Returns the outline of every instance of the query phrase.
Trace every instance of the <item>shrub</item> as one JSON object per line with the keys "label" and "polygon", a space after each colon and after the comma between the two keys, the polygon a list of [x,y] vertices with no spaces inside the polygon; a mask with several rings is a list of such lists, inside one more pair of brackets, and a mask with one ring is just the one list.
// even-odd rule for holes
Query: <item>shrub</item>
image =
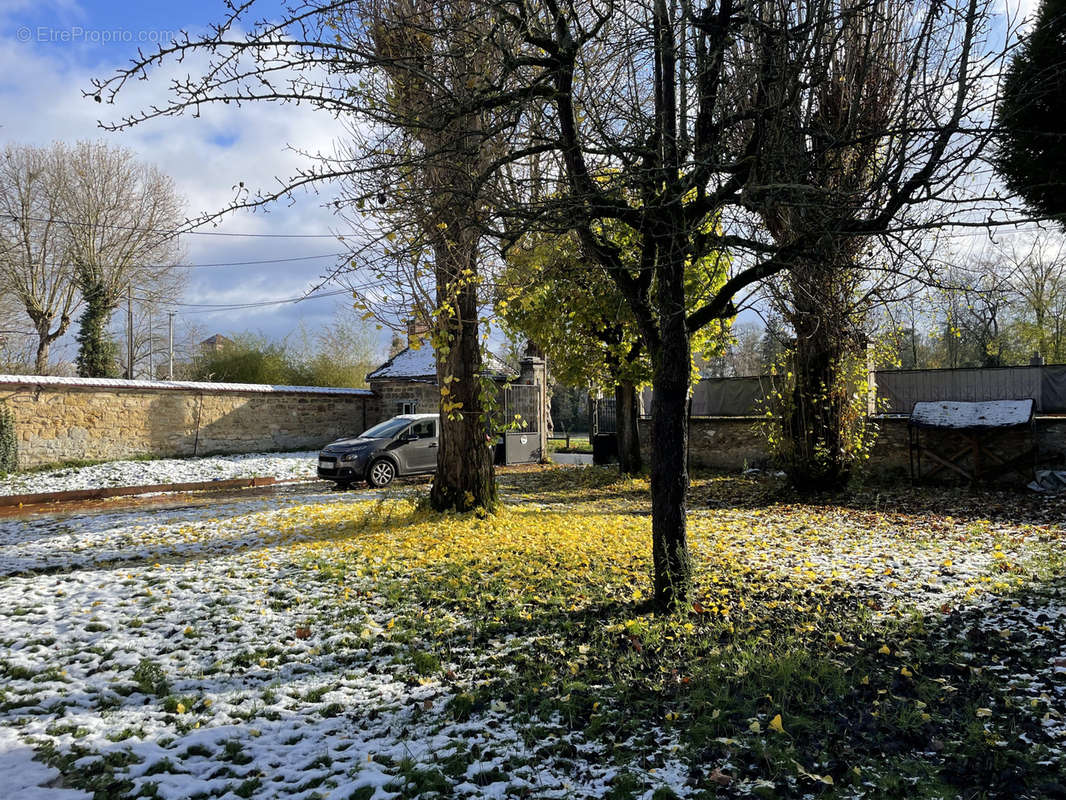
{"label": "shrub", "polygon": [[17,441],[16,436],[14,415],[3,401],[0,401],[0,474],[5,474],[16,471],[18,464]]}

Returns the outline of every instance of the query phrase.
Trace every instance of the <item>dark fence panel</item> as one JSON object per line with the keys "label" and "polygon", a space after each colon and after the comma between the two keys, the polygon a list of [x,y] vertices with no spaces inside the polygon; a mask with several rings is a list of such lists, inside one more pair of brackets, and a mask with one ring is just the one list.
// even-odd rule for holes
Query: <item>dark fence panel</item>
{"label": "dark fence panel", "polygon": [[[914,370],[882,370],[875,373],[877,389],[877,413],[910,414],[915,402],[948,400],[975,401],[1033,399],[1037,414],[1066,413],[1066,365],[1048,366]],[[738,416],[757,416],[766,412],[765,400],[772,388],[771,376],[745,378],[716,378],[702,379],[693,387],[691,413],[693,417]],[[642,392],[643,414],[650,417],[654,396],[650,388]]]}
{"label": "dark fence panel", "polygon": [[1054,365],[1042,367],[1041,394],[1037,410],[1046,413],[1066,413],[1066,365]]}
{"label": "dark fence panel", "polygon": [[771,388],[771,378],[768,376],[758,377],[724,378],[706,378],[701,380],[694,386],[691,401],[691,415],[700,417],[756,415],[764,411],[765,399]]}
{"label": "dark fence panel", "polygon": [[604,434],[617,432],[616,412],[616,400],[612,397],[607,398],[599,398],[595,400],[595,409],[596,419],[595,430],[599,433]]}
{"label": "dark fence panel", "polygon": [[884,413],[909,414],[916,402],[951,400],[976,402],[1005,399],[1016,400],[1033,398],[1037,411],[1050,411],[1041,401],[1045,367],[1027,367],[986,368],[933,370],[879,371],[875,373],[878,399],[878,410]]}

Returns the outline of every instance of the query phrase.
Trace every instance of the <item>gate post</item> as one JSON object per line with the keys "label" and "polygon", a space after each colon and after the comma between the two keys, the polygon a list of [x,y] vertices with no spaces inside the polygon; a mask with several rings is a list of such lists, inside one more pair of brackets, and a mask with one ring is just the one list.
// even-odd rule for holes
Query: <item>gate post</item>
{"label": "gate post", "polygon": [[520,360],[520,375],[519,382],[523,384],[531,384],[537,387],[536,396],[537,406],[535,420],[538,434],[539,460],[544,461],[547,457],[547,379],[545,359],[536,356],[526,355]]}

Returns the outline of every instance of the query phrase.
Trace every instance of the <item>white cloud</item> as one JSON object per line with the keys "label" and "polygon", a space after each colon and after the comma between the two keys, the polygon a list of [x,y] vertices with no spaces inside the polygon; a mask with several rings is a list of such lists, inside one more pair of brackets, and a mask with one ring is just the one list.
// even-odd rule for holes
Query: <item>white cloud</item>
{"label": "white cloud", "polygon": [[[129,148],[173,177],[190,215],[219,210],[234,198],[234,187],[241,181],[252,190],[274,188],[277,177],[286,178],[309,162],[289,149],[290,145],[304,151],[332,153],[334,140],[345,133],[340,122],[307,106],[256,105],[205,107],[201,116],[156,119],[120,133],[107,133],[97,125],[101,116],[110,121],[163,101],[171,76],[197,74],[198,64],[190,60],[155,74],[151,80],[131,82],[116,105],[99,104],[82,95],[100,74],[83,65],[80,55],[53,44],[22,43],[10,36],[0,37],[0,106],[9,110],[0,124],[0,143],[46,144],[51,141],[101,138]],[[245,303],[301,295],[333,265],[329,259],[273,265],[191,270],[185,303]],[[227,217],[215,231],[257,233],[298,233],[327,234],[343,230],[343,222],[321,206],[333,193],[325,186],[321,195],[300,193],[292,206],[283,203],[264,213],[241,212]],[[209,236],[186,236],[186,260],[192,264],[298,257],[342,250],[338,241],[327,239],[239,239]],[[323,325],[333,314],[338,300],[321,300],[253,311],[189,315],[198,327],[215,333],[252,328],[278,337],[292,330],[300,320]]]}

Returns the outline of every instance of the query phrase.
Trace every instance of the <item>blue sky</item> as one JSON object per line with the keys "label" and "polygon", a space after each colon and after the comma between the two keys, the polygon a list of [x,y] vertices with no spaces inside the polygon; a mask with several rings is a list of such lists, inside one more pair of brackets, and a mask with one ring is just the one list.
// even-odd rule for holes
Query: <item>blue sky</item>
{"label": "blue sky", "polygon": [[[160,100],[166,86],[166,75],[133,85],[117,108],[95,103],[81,96],[93,77],[105,77],[142,47],[149,49],[183,28],[195,31],[224,18],[225,10],[222,0],[185,0],[181,2],[135,2],[123,0],[0,0],[0,108],[7,110],[0,120],[0,145],[10,142],[30,144],[98,138],[132,149],[142,161],[153,163],[173,177],[190,216],[219,209],[233,197],[233,187],[241,181],[251,188],[271,186],[276,176],[287,176],[306,163],[287,147],[328,150],[343,132],[338,122],[310,110],[269,106],[212,108],[201,119],[165,117],[117,134],[100,130],[98,120],[115,118]],[[183,302],[193,304],[257,302],[299,296],[320,283],[335,259],[328,258],[264,265],[190,269]],[[206,313],[179,306],[176,324],[179,336],[254,331],[279,339],[303,324],[311,330],[328,324],[345,305],[344,296],[254,310]],[[343,250],[337,241],[325,240],[231,238],[186,236],[184,262],[194,264],[301,258]],[[345,232],[342,222],[322,207],[332,193],[328,186],[321,196],[301,195],[294,206],[274,208],[270,213],[238,213],[227,218],[215,232],[328,234]],[[56,356],[72,359],[75,350],[68,336]],[[275,6],[264,1],[257,17]],[[379,336],[387,344],[388,333]]]}

